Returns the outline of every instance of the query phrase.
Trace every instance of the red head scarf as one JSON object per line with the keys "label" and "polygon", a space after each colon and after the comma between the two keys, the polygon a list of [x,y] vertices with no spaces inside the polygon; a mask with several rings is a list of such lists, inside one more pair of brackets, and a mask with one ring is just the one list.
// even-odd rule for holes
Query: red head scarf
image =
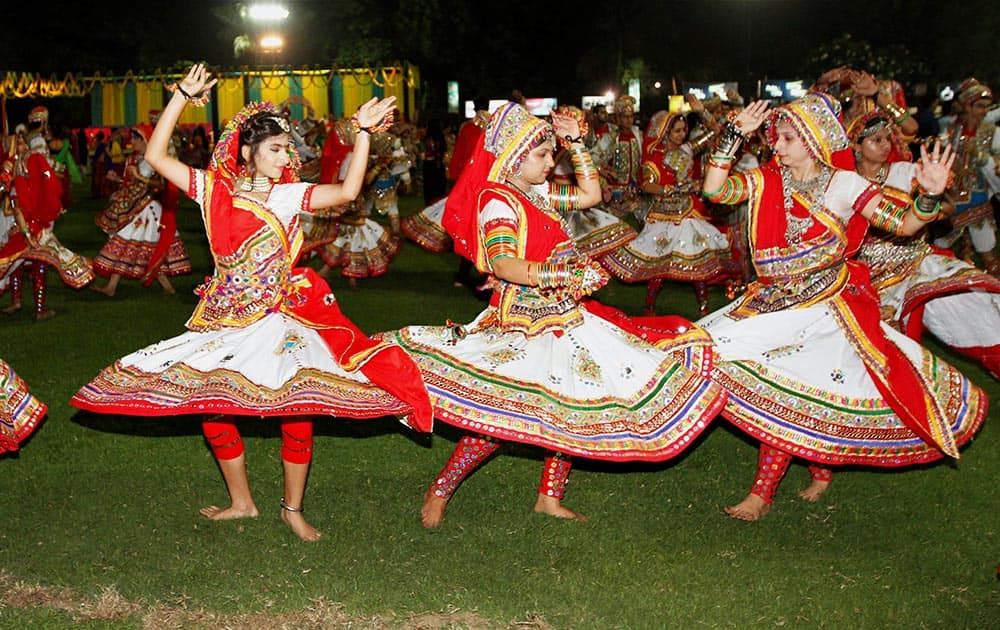
{"label": "red head scarf", "polygon": [[543,141],[552,137],[552,128],[548,123],[532,115],[522,106],[513,102],[509,102],[493,111],[485,130],[482,144],[477,144],[472,156],[448,197],[442,221],[443,226],[453,239],[456,252],[475,263],[479,254],[478,197],[483,188],[491,183],[503,182],[510,173],[516,170],[529,152]]}
{"label": "red head scarf", "polygon": [[766,136],[769,143],[774,146],[777,140],[776,126],[781,122],[788,122],[795,130],[814,159],[830,166],[846,170],[854,170],[854,158],[842,119],[840,103],[830,95],[819,92],[813,92],[805,96],[772,111],[767,122]]}

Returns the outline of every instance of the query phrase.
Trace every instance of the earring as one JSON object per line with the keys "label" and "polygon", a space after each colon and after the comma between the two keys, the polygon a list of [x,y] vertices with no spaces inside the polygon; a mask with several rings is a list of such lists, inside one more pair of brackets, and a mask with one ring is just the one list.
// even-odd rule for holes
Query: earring
{"label": "earring", "polygon": [[244,165],[241,171],[240,175],[242,179],[240,186],[241,190],[249,193],[252,189],[253,185],[251,176],[248,169],[247,165]]}

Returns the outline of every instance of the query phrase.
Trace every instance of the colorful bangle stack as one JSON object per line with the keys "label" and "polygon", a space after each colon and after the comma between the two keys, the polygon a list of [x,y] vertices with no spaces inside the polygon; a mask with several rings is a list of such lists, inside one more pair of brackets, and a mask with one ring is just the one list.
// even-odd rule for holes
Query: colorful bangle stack
{"label": "colorful bangle stack", "polygon": [[566,285],[571,280],[572,271],[567,265],[555,263],[539,263],[535,266],[536,284],[539,288],[553,288]]}
{"label": "colorful bangle stack", "polygon": [[589,151],[584,146],[574,146],[570,148],[570,154],[575,176],[578,181],[598,179],[599,175]]}
{"label": "colorful bangle stack", "polygon": [[549,197],[553,208],[560,212],[568,212],[576,209],[579,205],[578,189],[574,186],[567,184],[561,184],[552,186]]}
{"label": "colorful bangle stack", "polygon": [[357,111],[351,118],[350,121],[353,131],[357,133],[364,131],[372,135],[386,131],[391,128],[394,121],[394,111],[390,110],[382,119],[378,124],[368,127],[361,126]]}
{"label": "colorful bangle stack", "polygon": [[920,221],[927,222],[935,220],[939,215],[941,211],[941,196],[922,195],[918,195],[914,200],[912,208],[913,213]]}
{"label": "colorful bangle stack", "polygon": [[727,171],[731,170],[735,162],[735,157],[730,155],[713,154],[707,158],[707,166],[721,169]]}
{"label": "colorful bangle stack", "polygon": [[177,83],[173,83],[166,86],[167,90],[173,93],[179,93],[189,102],[193,105],[200,107],[207,105],[210,101],[210,96],[208,91],[204,91],[200,95],[196,97],[189,94]]}
{"label": "colorful bangle stack", "polygon": [[883,198],[874,212],[869,222],[874,227],[890,234],[899,235],[907,209],[899,207],[887,199]]}

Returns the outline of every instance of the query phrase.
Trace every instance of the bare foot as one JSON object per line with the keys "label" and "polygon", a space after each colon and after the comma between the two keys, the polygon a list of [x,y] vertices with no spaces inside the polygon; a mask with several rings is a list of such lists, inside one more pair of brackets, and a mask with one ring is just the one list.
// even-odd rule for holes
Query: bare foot
{"label": "bare foot", "polygon": [[281,513],[281,520],[291,528],[294,533],[302,540],[306,542],[313,542],[317,541],[322,537],[322,533],[309,524],[304,518],[302,512],[298,511],[294,512],[282,508]]}
{"label": "bare foot", "polygon": [[830,481],[823,481],[814,479],[808,487],[799,492],[799,496],[803,499],[810,502],[817,502],[830,485]]}
{"label": "bare foot", "polygon": [[744,500],[735,505],[726,507],[725,512],[734,519],[742,520],[750,522],[755,521],[766,515],[770,509],[770,504],[766,503],[762,498],[754,494],[749,494]]}
{"label": "bare foot", "polygon": [[51,310],[47,310],[36,313],[36,320],[39,321],[50,319],[56,315],[55,311]]}
{"label": "bare foot", "polygon": [[563,506],[560,500],[545,495],[539,494],[534,507],[534,512],[550,515],[557,518],[577,520],[586,523],[589,519],[584,515],[573,511]]}
{"label": "bare foot", "polygon": [[15,302],[1,311],[5,314],[12,314],[21,309],[22,307],[21,302]]}
{"label": "bare foot", "polygon": [[424,496],[424,500],[421,510],[421,521],[423,526],[429,529],[439,527],[443,521],[444,514],[447,506],[447,499],[437,496],[429,487]]}
{"label": "bare foot", "polygon": [[99,286],[95,284],[92,284],[91,287],[94,291],[101,293],[109,297],[113,297],[115,294],[115,289],[107,286]]}
{"label": "bare foot", "polygon": [[231,506],[228,508],[223,508],[213,505],[203,508],[198,512],[202,515],[211,520],[230,520],[244,518],[255,518],[259,516],[259,512],[255,504],[251,504],[244,507]]}

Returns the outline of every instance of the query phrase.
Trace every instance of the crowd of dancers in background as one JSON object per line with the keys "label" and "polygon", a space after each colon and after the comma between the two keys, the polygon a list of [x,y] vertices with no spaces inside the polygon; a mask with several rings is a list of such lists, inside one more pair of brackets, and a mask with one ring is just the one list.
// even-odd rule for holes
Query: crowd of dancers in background
{"label": "crowd of dancers in background", "polygon": [[[80,176],[62,141],[48,133],[48,111],[37,107],[4,147],[0,256],[0,290],[10,295],[9,315],[29,306],[39,321],[55,315],[45,301],[49,268],[68,286],[114,295],[123,278],[174,291],[170,278],[192,270],[175,218],[182,193],[200,206],[215,266],[184,333],[121,358],[79,390],[71,403],[92,412],[159,416],[204,413],[204,434],[221,468],[232,505],[201,510],[214,521],[257,516],[236,421],[241,417],[280,417],[285,481],[281,517],[303,541],[321,536],[302,516],[314,417],[366,418],[397,414],[414,430],[431,431],[434,418],[466,432],[423,498],[422,524],[436,528],[461,481],[510,440],[534,445],[546,452],[534,510],[561,518],[586,519],[562,504],[574,456],[617,461],[661,461],[680,455],[718,415],[760,442],[758,471],[746,497],[725,510],[731,517],[752,522],[769,512],[778,483],[794,457],[807,460],[813,481],[799,495],[814,502],[826,491],[839,464],[897,467],[957,456],[986,418],[987,401],[982,389],[919,343],[926,332],[1000,378],[1000,266],[996,251],[998,114],[991,89],[972,77],[961,84],[949,115],[926,117],[907,106],[902,85],[850,68],[832,68],[804,98],[776,106],[732,93],[703,102],[689,94],[684,111],[655,110],[638,125],[635,99],[625,96],[587,112],[565,105],[539,118],[514,99],[489,112],[487,101],[475,99],[475,115],[451,135],[435,120],[420,129],[395,118],[392,99],[370,101],[351,117],[326,123],[288,120],[288,111],[268,103],[250,105],[228,122],[208,158],[193,163],[176,141],[180,111],[208,99],[215,81],[200,64],[173,86],[173,97],[147,128],[132,128],[121,168],[90,169],[109,199],[97,222],[108,240],[92,261],[65,248],[54,234],[71,186]],[[472,322],[418,325],[367,335],[342,315],[325,280],[337,269],[353,286],[389,271],[405,238],[430,251],[459,254],[454,283],[474,288],[488,304]],[[16,450],[44,417],[45,407],[3,362],[0,452]],[[612,279],[647,286],[642,316],[630,316],[589,297]],[[665,282],[692,285],[700,320],[660,313],[656,301]],[[424,209],[401,217],[399,196],[417,193]],[[711,289],[723,291],[726,305],[711,312]],[[278,367],[261,371],[262,355]]]}

